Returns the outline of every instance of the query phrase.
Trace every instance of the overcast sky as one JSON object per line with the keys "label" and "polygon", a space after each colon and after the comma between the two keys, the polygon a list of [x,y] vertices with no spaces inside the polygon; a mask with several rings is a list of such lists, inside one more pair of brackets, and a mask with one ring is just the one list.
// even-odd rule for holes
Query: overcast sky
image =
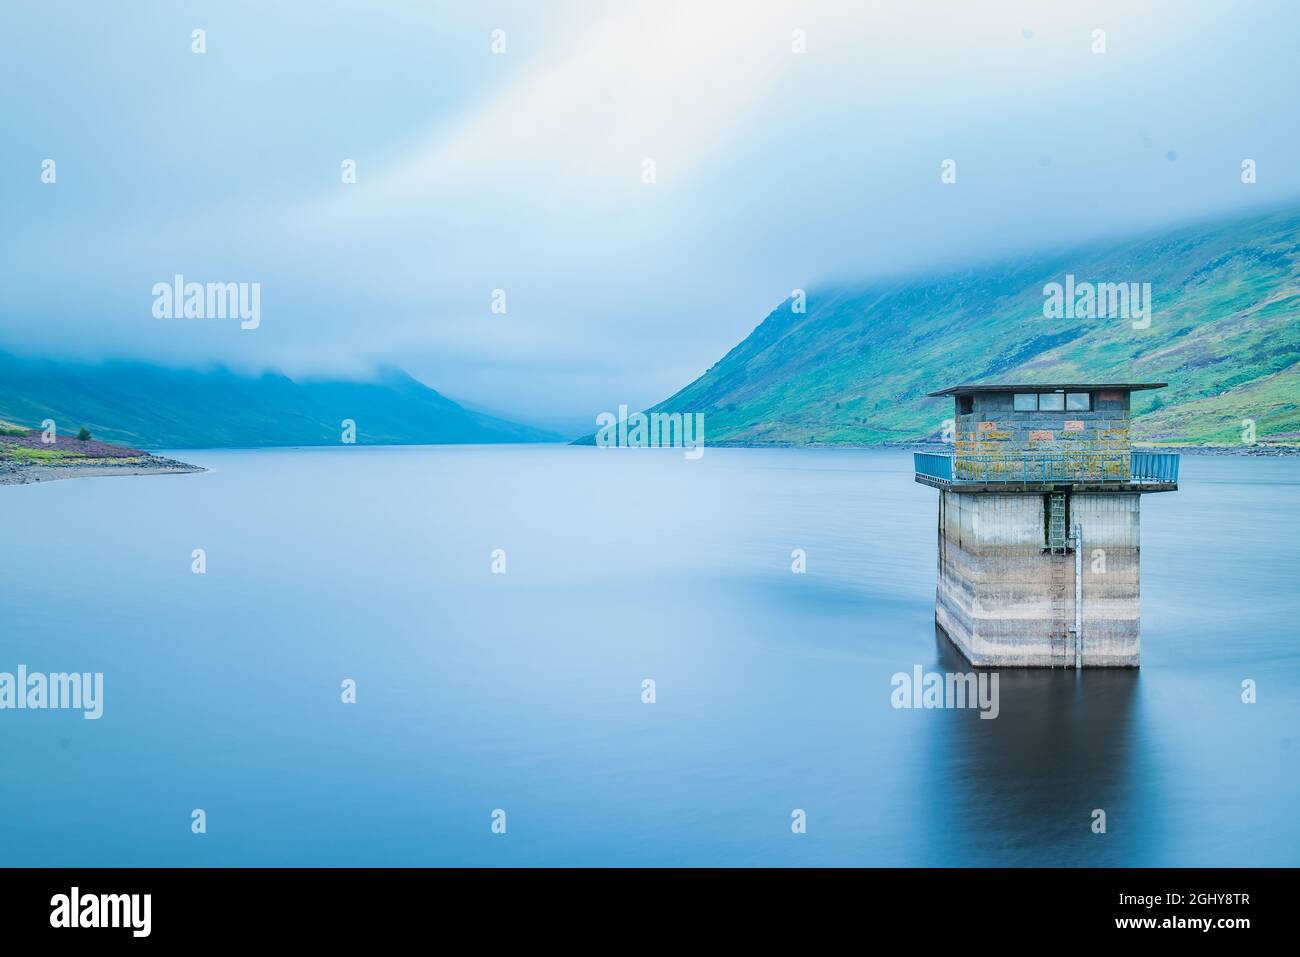
{"label": "overcast sky", "polygon": [[[300,374],[360,374],[392,361],[449,396],[529,421],[577,430],[620,403],[641,408],[677,390],[717,361],[795,287],[975,260],[1287,201],[1300,194],[1299,4],[1288,2],[761,2],[237,2],[16,2],[0,11],[0,349],[58,358],[132,357],[188,366],[212,361]],[[262,283],[262,325],[155,319],[151,287],[179,272],[189,280]],[[1258,184],[1240,183],[1242,159],[1258,161]],[[957,160],[957,184],[940,183],[940,162]],[[506,290],[506,315],[491,312],[493,289]],[[41,183],[42,160],[56,160],[56,183]],[[357,183],[341,183],[343,160],[356,160]],[[191,52],[195,28],[206,30],[206,54]],[[1092,53],[1095,29],[1105,30],[1105,54]],[[493,30],[504,30],[506,52],[493,53]],[[655,161],[656,183],[643,183],[646,159]]]}

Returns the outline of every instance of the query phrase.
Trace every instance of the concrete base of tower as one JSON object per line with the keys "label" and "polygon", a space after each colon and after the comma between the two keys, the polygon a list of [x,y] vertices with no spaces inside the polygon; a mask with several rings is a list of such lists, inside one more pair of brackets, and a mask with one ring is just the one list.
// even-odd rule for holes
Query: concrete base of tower
{"label": "concrete base of tower", "polygon": [[[939,512],[936,623],[973,665],[988,667],[1073,667],[1075,660],[1075,554],[1047,550],[1048,497],[1040,494],[999,494],[941,491]],[[1082,525],[1082,656],[1084,667],[1137,667],[1140,661],[1139,536],[1139,495],[1135,493],[1070,494],[1067,499],[1069,523]]]}

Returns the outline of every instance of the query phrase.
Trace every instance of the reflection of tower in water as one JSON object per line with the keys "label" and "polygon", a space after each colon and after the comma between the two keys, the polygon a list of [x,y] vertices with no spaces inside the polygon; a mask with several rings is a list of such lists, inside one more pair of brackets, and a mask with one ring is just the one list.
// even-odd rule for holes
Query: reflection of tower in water
{"label": "reflection of tower in water", "polygon": [[[981,720],[977,709],[943,711],[931,737],[937,758],[930,763],[943,778],[926,782],[928,800],[939,802],[929,821],[927,865],[1122,865],[1150,859],[1158,827],[1137,809],[1153,806],[1152,796],[1141,789],[1154,778],[1134,769],[1139,671],[1127,669],[1069,670],[1011,669],[999,671],[1000,713],[995,720]],[[969,671],[970,665],[939,628],[935,628],[939,669],[951,672]],[[1107,830],[1103,835],[1092,831],[1094,809],[1105,811]]]}

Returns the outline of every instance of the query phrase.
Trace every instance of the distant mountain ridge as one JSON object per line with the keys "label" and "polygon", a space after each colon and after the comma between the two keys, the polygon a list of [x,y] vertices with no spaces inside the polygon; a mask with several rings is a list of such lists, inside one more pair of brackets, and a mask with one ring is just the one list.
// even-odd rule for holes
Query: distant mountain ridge
{"label": "distant mountain ridge", "polygon": [[[938,437],[952,401],[924,397],[931,391],[966,382],[1169,381],[1169,388],[1135,396],[1134,438],[1150,443],[1240,445],[1245,421],[1253,422],[1259,441],[1300,445],[1300,209],[1285,212],[1190,227],[1091,248],[951,273],[809,290],[806,313],[794,312],[788,299],[705,374],[649,411],[704,412],[709,444],[776,445],[831,444],[868,445]],[[1088,282],[1151,283],[1154,307],[1150,328],[1136,329],[1125,319],[1045,319],[1043,287],[1071,275]]]}
{"label": "distant mountain ridge", "polygon": [[249,377],[228,369],[180,370],[139,362],[72,363],[27,359],[0,352],[0,418],[34,427],[49,417],[65,432],[87,427],[97,438],[144,448],[256,447],[339,444],[344,419],[356,422],[356,444],[427,444],[529,442],[555,440],[557,436],[536,428],[468,410],[396,368],[383,369],[373,381],[295,380],[275,371]]}

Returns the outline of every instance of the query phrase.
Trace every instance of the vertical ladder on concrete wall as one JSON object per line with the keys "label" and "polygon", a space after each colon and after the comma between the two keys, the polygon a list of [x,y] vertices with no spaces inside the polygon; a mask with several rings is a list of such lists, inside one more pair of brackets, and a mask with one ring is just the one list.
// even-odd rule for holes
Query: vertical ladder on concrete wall
{"label": "vertical ladder on concrete wall", "polygon": [[1066,524],[1066,495],[1062,493],[1051,493],[1049,500],[1048,531],[1048,545],[1053,554],[1065,554],[1068,544]]}
{"label": "vertical ladder on concrete wall", "polygon": [[1073,661],[1070,628],[1073,618],[1071,604],[1073,588],[1071,563],[1063,556],[1058,556],[1054,551],[1048,554],[1051,606],[1050,633],[1051,667],[1072,667]]}
{"label": "vertical ladder on concrete wall", "polygon": [[1052,666],[1071,667],[1074,663],[1073,635],[1074,611],[1073,604],[1074,592],[1073,567],[1066,557],[1069,542],[1066,524],[1066,494],[1053,492],[1048,498],[1047,539],[1050,566],[1051,626],[1050,641]]}
{"label": "vertical ladder on concrete wall", "polygon": [[1082,559],[1083,553],[1082,526],[1077,523],[1073,527],[1071,536],[1074,552],[1074,568],[1073,621],[1069,630],[1074,650],[1074,668],[1081,671],[1083,665],[1082,622]]}

